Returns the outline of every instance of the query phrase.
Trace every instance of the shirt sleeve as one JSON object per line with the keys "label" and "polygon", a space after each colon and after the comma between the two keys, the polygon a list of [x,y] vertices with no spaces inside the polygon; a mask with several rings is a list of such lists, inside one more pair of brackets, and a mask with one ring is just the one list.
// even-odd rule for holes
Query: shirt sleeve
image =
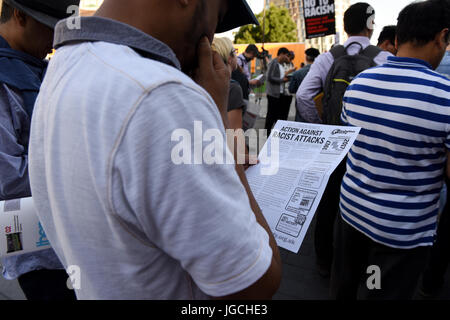
{"label": "shirt sleeve", "polygon": [[237,59],[237,64],[243,69],[244,69],[244,65],[245,66],[243,58],[242,58],[240,54]]}
{"label": "shirt sleeve", "polygon": [[[29,126],[30,120],[23,108],[23,103],[21,97],[11,89],[4,85],[0,85],[0,200],[4,200],[18,198],[27,197],[31,195],[28,173],[28,159],[27,148],[23,144],[20,137],[24,130],[29,131]],[[28,125],[28,128],[23,127]]]}
{"label": "shirt sleeve", "polygon": [[[270,266],[272,257],[268,234],[257,222],[250,206],[247,194],[237,175],[233,161],[228,164],[211,164],[209,154],[232,156],[226,145],[223,125],[214,102],[206,93],[200,94],[197,90],[178,84],[168,84],[154,90],[140,104],[128,127],[114,160],[113,203],[122,202],[131,208],[144,233],[153,244],[181,264],[202,291],[211,296],[225,296],[245,289],[261,278]],[[211,145],[215,145],[215,150],[211,151]]]}
{"label": "shirt sleeve", "polygon": [[296,94],[297,104],[298,110],[303,119],[311,123],[322,123],[315,105],[314,98],[322,91],[329,70],[334,62],[331,53],[326,53],[319,56],[311,66],[310,70],[302,82]]}
{"label": "shirt sleeve", "polygon": [[347,113],[346,100],[346,96],[344,93],[343,104],[341,115],[341,122],[343,126],[349,125],[348,124]]}
{"label": "shirt sleeve", "polygon": [[279,64],[273,60],[270,64],[268,72],[267,81],[273,83],[277,84],[281,84],[283,83],[283,79],[279,77],[276,77],[275,74],[276,69],[279,69]]}
{"label": "shirt sleeve", "polygon": [[238,109],[244,109],[245,105],[245,103],[243,99],[243,95],[242,90],[239,84],[237,83],[232,83],[230,86],[229,100],[228,103],[228,112]]}

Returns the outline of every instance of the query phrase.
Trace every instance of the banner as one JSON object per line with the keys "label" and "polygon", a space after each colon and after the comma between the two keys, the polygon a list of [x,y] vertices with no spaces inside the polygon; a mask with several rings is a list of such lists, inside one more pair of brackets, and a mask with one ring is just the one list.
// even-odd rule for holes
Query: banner
{"label": "banner", "polygon": [[309,39],[331,35],[336,33],[335,5],[334,0],[303,0],[303,4],[305,24],[305,30],[306,38]]}
{"label": "banner", "polygon": [[0,201],[0,257],[22,254],[50,248],[50,244],[43,229],[41,224],[38,219],[32,197],[5,201]]}

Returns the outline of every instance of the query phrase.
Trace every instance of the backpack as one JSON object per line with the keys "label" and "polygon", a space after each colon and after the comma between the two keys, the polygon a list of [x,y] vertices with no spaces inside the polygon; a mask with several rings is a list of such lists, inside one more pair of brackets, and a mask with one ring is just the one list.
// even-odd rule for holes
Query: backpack
{"label": "backpack", "polygon": [[[383,50],[375,46],[369,45],[364,51],[361,44],[357,42],[352,42],[346,47],[339,45],[330,50],[330,52],[334,58],[334,62],[327,76],[324,87],[323,108],[323,114],[322,119],[324,124],[335,125],[340,125],[341,123],[340,117],[342,112],[343,100],[344,95],[347,88],[355,77],[364,70],[377,66],[373,59]],[[349,55],[347,51],[349,47],[354,44],[357,44],[361,47],[359,51],[356,55]]]}

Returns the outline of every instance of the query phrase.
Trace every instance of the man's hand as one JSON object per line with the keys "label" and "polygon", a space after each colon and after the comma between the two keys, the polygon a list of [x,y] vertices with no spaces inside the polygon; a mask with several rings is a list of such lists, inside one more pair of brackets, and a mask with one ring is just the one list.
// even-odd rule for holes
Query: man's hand
{"label": "man's hand", "polygon": [[212,51],[209,41],[207,37],[203,37],[199,43],[198,48],[198,67],[194,72],[193,78],[195,82],[205,89],[211,96],[215,102],[220,112],[225,123],[227,123],[227,112],[230,78],[231,76],[228,68],[222,60],[218,53]]}

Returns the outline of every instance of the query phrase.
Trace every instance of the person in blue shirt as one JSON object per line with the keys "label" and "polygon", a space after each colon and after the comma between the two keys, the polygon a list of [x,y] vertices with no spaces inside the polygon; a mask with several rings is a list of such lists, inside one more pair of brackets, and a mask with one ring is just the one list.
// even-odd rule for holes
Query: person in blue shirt
{"label": "person in blue shirt", "polygon": [[[310,48],[305,51],[306,61],[306,65],[300,69],[293,73],[292,78],[289,84],[289,92],[294,95],[297,93],[298,89],[309,71],[316,58],[320,55],[320,51],[314,48]],[[305,122],[301,116],[297,108],[296,109],[296,122]]]}
{"label": "person in blue shirt", "polygon": [[[70,0],[43,0],[37,1],[23,0],[19,1],[9,0],[3,0],[0,19],[0,201],[20,198],[31,197],[31,193],[28,172],[28,150],[30,127],[34,105],[47,65],[45,58],[52,49],[53,29],[57,21],[68,16],[67,12],[70,5],[78,5],[80,1]],[[68,289],[66,283],[68,277],[53,249],[48,249],[37,252],[2,258],[3,275],[6,279],[11,280],[17,279],[24,293],[28,300],[50,300],[75,299],[75,293]]]}
{"label": "person in blue shirt", "polygon": [[[424,274],[423,274],[421,286],[419,291],[422,296],[426,298],[436,296],[438,295],[444,284],[444,277],[450,262],[450,192],[448,188],[450,185],[450,180],[446,178],[447,192],[446,204],[441,215],[437,232],[436,241],[433,246]],[[450,46],[448,46],[444,58],[436,71],[450,78]]]}
{"label": "person in blue shirt", "polygon": [[360,132],[348,155],[345,175],[341,185],[340,200],[340,213],[335,226],[333,263],[330,284],[332,296],[337,299],[365,299],[402,300],[413,298],[431,248],[435,240],[441,190],[446,176],[450,178],[450,80],[435,71],[440,64],[450,42],[450,0],[428,0],[413,3],[404,8],[399,15],[397,29],[397,56],[390,56],[386,64],[366,70],[353,79],[344,96],[341,122],[346,125],[360,127]]}
{"label": "person in blue shirt", "polygon": [[445,75],[450,78],[450,46],[448,46],[444,57],[440,65],[436,70],[438,72]]}

